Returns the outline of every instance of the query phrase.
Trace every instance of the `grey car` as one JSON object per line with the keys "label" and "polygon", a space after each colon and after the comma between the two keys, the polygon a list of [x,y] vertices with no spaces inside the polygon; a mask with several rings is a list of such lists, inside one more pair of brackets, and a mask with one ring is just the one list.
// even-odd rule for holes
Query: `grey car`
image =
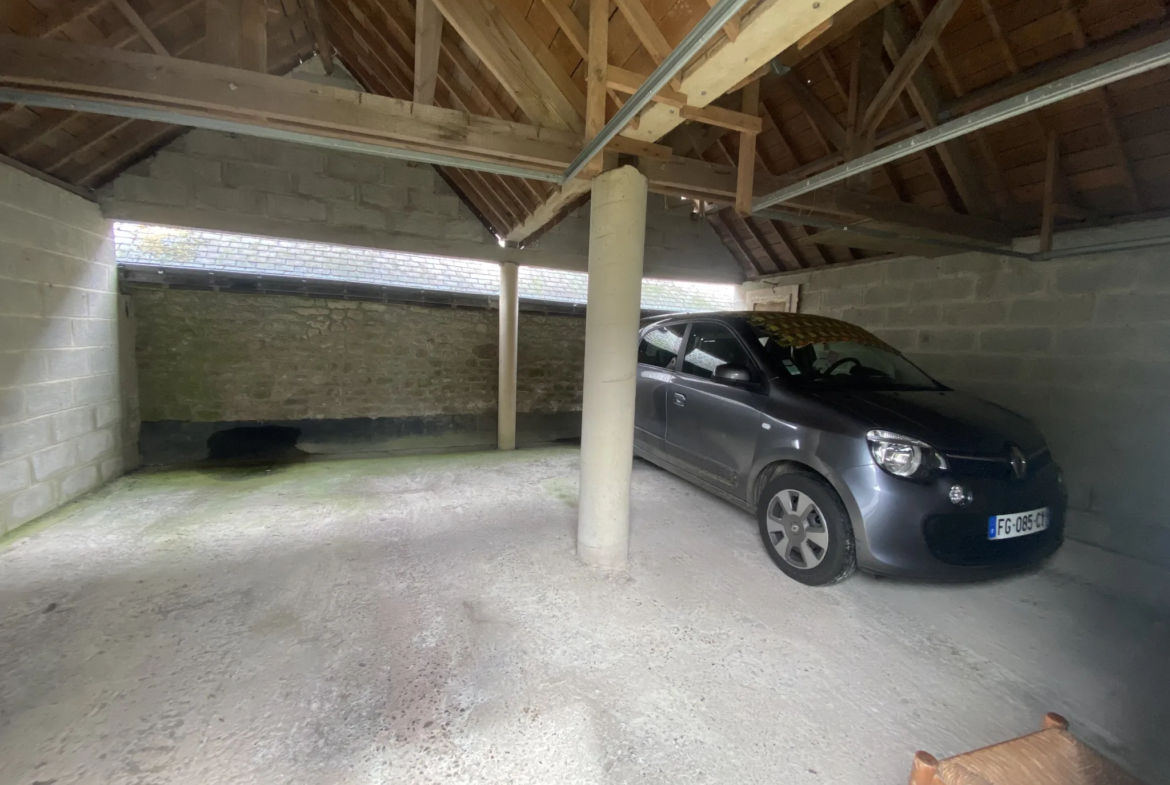
{"label": "grey car", "polygon": [[1052,554],[1062,543],[1066,498],[1062,476],[1040,431],[1026,419],[996,404],[945,387],[871,333],[843,321],[802,314],[749,312],[678,315],[647,320],[639,334],[634,453],[757,515],[764,547],[781,571],[807,585],[839,582],[858,568],[869,573],[947,579],[990,575],[1037,562]]}

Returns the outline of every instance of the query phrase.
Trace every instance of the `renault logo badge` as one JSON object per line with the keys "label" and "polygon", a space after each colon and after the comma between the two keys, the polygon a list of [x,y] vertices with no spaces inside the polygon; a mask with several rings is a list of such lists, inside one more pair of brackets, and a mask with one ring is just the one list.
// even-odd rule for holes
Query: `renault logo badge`
{"label": "renault logo badge", "polygon": [[1026,476],[1027,470],[1027,459],[1020,449],[1013,444],[1010,449],[1010,459],[1013,475],[1018,479],[1022,479]]}

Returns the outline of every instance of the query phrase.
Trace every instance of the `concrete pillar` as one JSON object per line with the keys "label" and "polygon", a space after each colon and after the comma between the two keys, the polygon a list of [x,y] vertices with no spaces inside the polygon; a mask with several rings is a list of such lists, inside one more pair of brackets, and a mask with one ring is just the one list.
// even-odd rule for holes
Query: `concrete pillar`
{"label": "concrete pillar", "polygon": [[587,301],[578,533],[578,556],[586,564],[606,569],[622,569],[626,564],[629,536],[629,496],[631,480],[637,351],[636,335],[639,323],[647,199],[647,179],[634,168],[626,166],[596,176],[592,185]]}
{"label": "concrete pillar", "polygon": [[514,263],[501,263],[500,268],[499,329],[498,427],[497,446],[499,450],[514,450],[516,445],[517,348],[518,344],[518,265]]}

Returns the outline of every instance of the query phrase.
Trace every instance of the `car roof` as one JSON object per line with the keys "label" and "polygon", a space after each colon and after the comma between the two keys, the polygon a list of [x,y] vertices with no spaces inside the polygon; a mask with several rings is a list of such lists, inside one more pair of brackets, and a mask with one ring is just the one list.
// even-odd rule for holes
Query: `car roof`
{"label": "car roof", "polygon": [[810,314],[767,311],[716,311],[710,312],[672,313],[644,319],[640,329],[663,323],[696,320],[711,320],[727,322],[749,322],[786,345],[797,346],[809,343],[833,340],[853,341],[896,351],[882,340],[860,326],[834,318]]}

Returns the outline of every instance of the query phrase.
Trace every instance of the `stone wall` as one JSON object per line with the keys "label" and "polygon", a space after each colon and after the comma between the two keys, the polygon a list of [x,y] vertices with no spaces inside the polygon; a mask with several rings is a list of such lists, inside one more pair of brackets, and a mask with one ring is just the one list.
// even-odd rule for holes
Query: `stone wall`
{"label": "stone wall", "polygon": [[118,308],[112,227],[93,203],[0,164],[0,535],[94,488],[122,472],[123,414],[119,391]]}
{"label": "stone wall", "polygon": [[[274,295],[255,295],[136,287],[130,289],[136,321],[138,381],[144,432],[143,449],[148,461],[198,458],[208,435],[236,423],[280,422],[313,429],[315,442],[331,441],[328,451],[394,449],[404,446],[474,446],[494,442],[498,363],[498,312],[470,307],[458,309]],[[580,407],[584,318],[522,313],[519,334],[518,401],[523,436],[536,441],[572,435]],[[181,450],[161,449],[157,443],[170,437],[184,443]],[[328,423],[339,424],[335,436],[326,436]],[[346,444],[359,432],[361,445]]]}
{"label": "stone wall", "polygon": [[837,317],[866,327],[900,349],[945,383],[989,398],[1032,418],[1043,430],[1066,475],[1070,494],[1069,536],[1127,555],[1170,565],[1170,526],[1163,511],[1170,506],[1170,441],[1170,250],[1162,247],[1035,263],[977,253],[934,259],[902,259],[782,277],[780,283],[801,283],[800,311]]}
{"label": "stone wall", "polygon": [[[203,130],[193,130],[122,174],[100,192],[99,199],[106,217],[131,221],[378,248],[409,253],[440,255],[583,271],[587,264],[589,207],[584,205],[526,249],[503,248],[432,166]],[[732,283],[743,281],[743,273],[706,221],[691,220],[686,204],[653,194],[649,199],[645,276],[650,277]]]}

